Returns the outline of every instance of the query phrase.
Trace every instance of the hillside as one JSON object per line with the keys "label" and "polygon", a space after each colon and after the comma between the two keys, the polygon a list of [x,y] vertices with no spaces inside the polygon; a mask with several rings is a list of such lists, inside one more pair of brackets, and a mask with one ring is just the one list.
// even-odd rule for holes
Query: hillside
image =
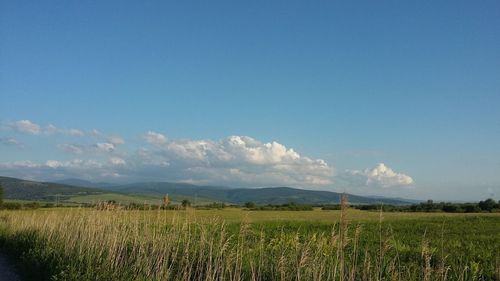
{"label": "hillside", "polygon": [[30,200],[37,201],[55,201],[57,196],[59,200],[65,200],[73,196],[95,195],[104,193],[106,191],[92,188],[72,186],[63,184],[44,182],[31,181],[7,177],[0,177],[0,183],[4,189],[4,195],[6,199]]}
{"label": "hillside", "polygon": [[[134,194],[142,194],[161,195],[163,194],[189,196],[211,200],[237,204],[241,204],[251,201],[260,204],[280,204],[292,202],[304,204],[335,204],[339,203],[341,194],[336,192],[308,190],[295,188],[285,187],[249,188],[233,188],[214,186],[200,186],[182,183],[160,182],[153,182],[149,183],[139,183],[120,186],[114,186],[108,189],[110,190]],[[403,199],[383,198],[376,198],[353,195],[349,194],[349,202],[356,204],[373,204],[377,203],[392,204],[407,204],[410,202]]]}
{"label": "hillside", "polygon": [[[102,183],[93,183],[85,180],[73,179],[64,180],[57,183],[47,182],[40,182],[0,176],[0,183],[4,190],[5,199],[28,201],[40,201],[68,203],[93,203],[112,200],[122,204],[136,203],[141,204],[145,203],[152,204],[160,204],[164,193],[156,192],[152,189],[147,192],[136,193],[118,190],[111,188],[112,184]],[[181,194],[177,195],[172,193],[170,197],[171,202],[178,203],[185,199],[192,201],[196,199],[200,203],[205,204],[215,201],[200,197],[196,198],[186,195]],[[97,185],[109,188],[110,189],[96,188],[92,187]],[[63,182],[72,183],[74,184],[63,184]]]}
{"label": "hillside", "polygon": [[[178,202],[186,198],[194,203],[201,204],[212,202],[223,202],[235,204],[242,204],[250,201],[259,204],[282,204],[292,202],[303,204],[338,204],[341,194],[334,192],[309,190],[286,187],[244,188],[233,188],[217,186],[201,186],[183,183],[161,182],[151,182],[122,185],[100,184],[101,188],[92,188],[93,183],[74,179],[65,181],[89,186],[78,186],[59,183],[39,182],[6,177],[0,177],[0,182],[5,190],[5,199],[47,201],[55,201],[57,196],[59,201],[86,203],[101,201],[114,200],[121,203],[140,202],[159,202],[164,195],[168,194],[173,202]],[[374,204],[379,203],[399,205],[412,203],[408,200],[391,198],[361,196],[349,194],[349,201],[354,204]]]}

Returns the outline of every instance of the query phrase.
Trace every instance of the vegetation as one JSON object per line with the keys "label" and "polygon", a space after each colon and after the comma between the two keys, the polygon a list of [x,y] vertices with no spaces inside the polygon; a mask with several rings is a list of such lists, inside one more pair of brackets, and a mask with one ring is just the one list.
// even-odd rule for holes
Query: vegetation
{"label": "vegetation", "polygon": [[244,205],[245,208],[249,208],[249,209],[257,207],[255,206],[257,205],[253,202],[246,202]]}
{"label": "vegetation", "polygon": [[[28,202],[3,202],[0,214],[0,248],[16,259],[27,279],[40,280],[358,280],[500,280],[500,225],[499,202],[490,199],[475,203],[435,203],[431,201],[406,206],[373,204],[348,206],[345,200],[340,204],[323,206],[322,210],[306,204],[288,203],[258,205],[253,201],[248,201],[243,209],[217,202],[192,206],[188,196],[172,204],[169,196],[139,203],[133,200],[126,203],[119,201],[133,195],[115,197],[113,193],[81,195],[107,199],[98,203],[82,203],[86,208],[68,208],[48,203]],[[34,210],[43,207],[56,208],[45,210]]]}
{"label": "vegetation", "polygon": [[[165,194],[169,194],[171,200],[179,202],[185,199],[192,202],[196,205],[208,204],[212,202],[223,202],[242,205],[250,201],[260,205],[278,205],[293,202],[310,205],[327,204],[340,204],[341,193],[308,190],[285,187],[279,187],[251,189],[210,186],[200,186],[182,183],[157,182],[132,184],[119,186],[115,186],[103,184],[98,188],[92,188],[69,185],[66,183],[92,185],[76,180],[72,180],[55,183],[37,182],[5,177],[0,177],[0,181],[6,189],[6,198],[38,201],[92,203],[110,200],[114,200],[122,204],[135,203],[160,204]],[[396,205],[411,203],[405,200],[386,198],[374,198],[350,195],[350,201],[357,204],[391,204]]]}
{"label": "vegetation", "polygon": [[74,196],[78,196],[98,194],[102,194],[104,192],[98,189],[70,186],[62,184],[39,182],[18,179],[6,177],[0,177],[0,183],[3,186],[5,199],[16,199],[36,201],[52,201],[50,202],[63,201]]}
{"label": "vegetation", "polygon": [[227,207],[227,205],[225,203],[214,202],[205,205],[195,206],[195,208],[200,209],[223,209]]}
{"label": "vegetation", "polygon": [[[355,205],[351,207],[361,210],[376,210],[374,211],[382,210],[385,212],[436,212],[459,213],[467,213],[490,212],[500,212],[500,203],[490,198],[486,200],[475,203],[455,203],[443,202],[435,203],[431,200],[419,204],[405,205],[382,205],[378,204],[362,205]],[[322,207],[323,210],[339,210],[341,205],[327,205]]]}
{"label": "vegetation", "polygon": [[182,207],[185,208],[189,207],[191,206],[191,202],[189,200],[185,199],[181,202]]}
{"label": "vegetation", "polygon": [[341,211],[305,211],[289,212],[271,211],[247,212],[240,209],[227,208],[223,210],[196,210],[192,208],[175,212],[158,209],[151,211],[129,211],[117,209],[54,209],[50,211],[0,211],[0,245],[18,260],[24,274],[37,280],[494,280],[500,276],[500,227],[498,214],[464,215],[452,214],[448,215],[409,213],[383,213],[349,210],[344,206]]}
{"label": "vegetation", "polygon": [[250,208],[250,210],[257,211],[267,210],[288,211],[312,211],[313,207],[310,205],[299,204],[292,202],[290,203],[278,205],[271,205],[271,204],[263,206],[255,206],[252,208]]}

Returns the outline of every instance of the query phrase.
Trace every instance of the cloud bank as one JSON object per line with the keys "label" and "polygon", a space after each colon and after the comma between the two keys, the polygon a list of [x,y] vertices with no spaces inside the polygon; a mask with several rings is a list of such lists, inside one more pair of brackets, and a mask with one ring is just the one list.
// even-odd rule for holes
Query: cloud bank
{"label": "cloud bank", "polygon": [[313,159],[299,154],[292,149],[277,142],[264,143],[247,136],[232,136],[218,141],[208,140],[168,140],[164,135],[154,132],[149,132],[144,135],[144,139],[151,146],[141,151],[141,156],[143,163],[160,163],[179,174],[184,174],[187,180],[193,182],[214,182],[235,184],[239,183],[264,185],[262,184],[325,185],[331,184],[334,173],[334,169],[321,159]]}
{"label": "cloud bank", "polygon": [[[26,178],[49,180],[73,177],[99,181],[177,181],[201,184],[241,186],[249,187],[266,186],[291,186],[323,189],[339,186],[339,182],[344,186],[367,187],[378,187],[382,188],[411,186],[414,182],[410,176],[395,171],[382,163],[371,169],[359,170],[350,170],[337,174],[335,168],[323,160],[303,155],[278,141],[264,142],[248,136],[230,136],[219,140],[201,139],[170,139],[164,134],[154,131],[146,131],[139,139],[125,145],[126,141],[123,137],[116,135],[107,135],[95,129],[88,131],[77,129],[62,129],[50,124],[44,127],[29,120],[19,120],[8,124],[5,129],[23,134],[52,136],[56,142],[61,135],[76,137],[73,143],[54,143],[62,156],[39,163],[28,160],[0,162],[0,174]],[[2,137],[0,142],[10,145],[20,143],[17,139]]]}
{"label": "cloud bank", "polygon": [[396,172],[392,169],[387,166],[383,163],[379,163],[376,167],[362,171],[357,170],[347,171],[349,173],[353,176],[362,178],[367,186],[375,186],[384,188],[410,186],[414,184],[414,180],[409,176],[405,174]]}
{"label": "cloud bank", "polygon": [[81,130],[73,128],[65,129],[67,128],[59,128],[51,124],[46,125],[48,126],[43,127],[29,120],[17,120],[19,121],[11,122],[7,123],[7,127],[16,132],[34,135],[44,134],[48,135],[57,134],[61,134],[71,136],[76,136],[81,137],[86,134]]}

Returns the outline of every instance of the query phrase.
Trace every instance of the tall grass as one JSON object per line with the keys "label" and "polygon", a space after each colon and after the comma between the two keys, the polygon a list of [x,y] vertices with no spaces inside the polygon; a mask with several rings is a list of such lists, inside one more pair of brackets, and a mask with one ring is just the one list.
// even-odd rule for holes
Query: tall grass
{"label": "tall grass", "polygon": [[380,220],[379,247],[371,247],[362,241],[363,226],[350,224],[347,216],[346,205],[341,212],[341,219],[327,232],[304,233],[299,230],[295,231],[280,230],[272,233],[263,228],[256,228],[245,221],[236,227],[218,219],[199,221],[194,213],[185,217],[169,216],[166,211],[159,210],[155,212],[141,211],[75,209],[47,211],[0,211],[0,244],[11,253],[17,256],[27,276],[37,280],[315,280],[489,280],[499,277],[483,275],[481,264],[471,262],[458,265],[447,265],[444,259],[436,261],[426,238],[422,237],[420,262],[414,263],[401,262],[394,237],[382,227],[383,219],[381,214]]}

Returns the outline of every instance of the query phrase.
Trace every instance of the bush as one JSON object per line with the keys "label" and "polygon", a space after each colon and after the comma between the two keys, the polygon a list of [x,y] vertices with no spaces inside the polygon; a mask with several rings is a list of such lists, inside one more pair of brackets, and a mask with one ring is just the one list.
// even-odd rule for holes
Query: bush
{"label": "bush", "polygon": [[22,204],[18,203],[10,202],[4,202],[0,205],[0,209],[13,210],[17,210],[22,209]]}
{"label": "bush", "polygon": [[251,210],[257,210],[255,211],[264,210],[285,211],[312,211],[313,209],[312,205],[308,205],[298,204],[293,202],[291,203],[284,204],[278,205],[274,205],[258,206],[254,208],[251,208]]}
{"label": "bush", "polygon": [[255,208],[256,206],[257,205],[253,202],[246,202],[244,205],[245,208]]}

